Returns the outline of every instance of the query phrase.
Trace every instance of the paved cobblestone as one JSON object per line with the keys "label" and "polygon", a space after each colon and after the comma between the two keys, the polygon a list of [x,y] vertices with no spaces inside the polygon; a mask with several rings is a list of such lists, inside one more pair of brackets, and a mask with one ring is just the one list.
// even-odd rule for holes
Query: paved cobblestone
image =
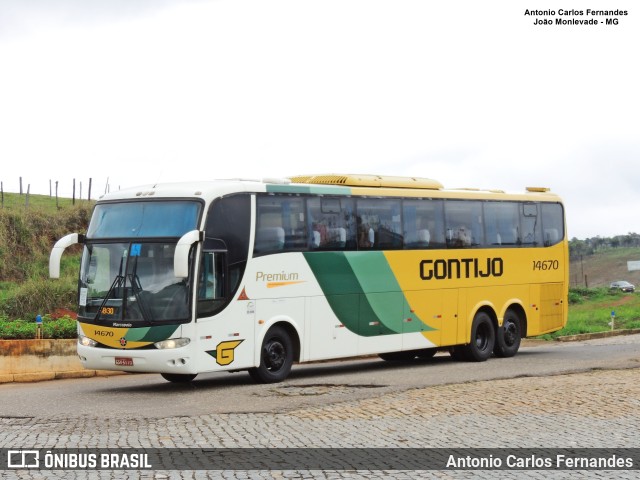
{"label": "paved cobblestone", "polygon": [[[381,395],[374,398],[301,409],[279,414],[264,413],[180,416],[150,421],[142,418],[86,417],[62,419],[0,418],[0,446],[7,448],[34,446],[41,448],[160,447],[175,448],[266,447],[281,448],[304,447],[412,447],[457,448],[461,447],[640,448],[640,369],[629,369],[437,386]],[[205,478],[274,479],[307,478],[337,479],[348,478],[386,479],[433,478],[447,479],[470,478],[640,478],[634,471],[555,471],[522,472],[490,471],[231,471],[206,472],[202,471],[111,472],[105,471],[73,472],[73,476],[82,479],[140,478],[151,479],[198,479]],[[51,471],[4,471],[5,478],[69,478],[69,472]]]}

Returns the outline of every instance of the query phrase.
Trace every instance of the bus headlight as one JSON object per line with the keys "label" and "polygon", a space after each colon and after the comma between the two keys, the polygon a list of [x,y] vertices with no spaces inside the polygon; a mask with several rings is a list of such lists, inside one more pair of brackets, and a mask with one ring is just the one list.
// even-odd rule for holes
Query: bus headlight
{"label": "bus headlight", "polygon": [[90,347],[94,347],[99,343],[83,335],[78,335],[78,343],[83,346]]}
{"label": "bus headlight", "polygon": [[175,339],[170,339],[154,343],[154,346],[159,349],[172,349],[179,348],[185,346],[190,343],[190,338],[177,338]]}

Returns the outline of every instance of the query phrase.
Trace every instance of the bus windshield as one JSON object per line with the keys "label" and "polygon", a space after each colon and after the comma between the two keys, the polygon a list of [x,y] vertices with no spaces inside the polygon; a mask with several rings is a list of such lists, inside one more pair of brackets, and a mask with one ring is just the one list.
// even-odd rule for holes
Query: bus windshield
{"label": "bus windshield", "polygon": [[159,322],[181,323],[189,320],[188,288],[185,281],[174,276],[173,263],[175,243],[149,242],[120,242],[116,243],[86,243],[80,273],[79,317],[86,321],[117,326],[126,326],[141,325]]}
{"label": "bus windshield", "polygon": [[108,203],[96,205],[87,233],[87,238],[130,238],[153,237],[180,237],[185,233],[196,228],[200,211],[200,203],[192,201],[138,201],[136,202]]}

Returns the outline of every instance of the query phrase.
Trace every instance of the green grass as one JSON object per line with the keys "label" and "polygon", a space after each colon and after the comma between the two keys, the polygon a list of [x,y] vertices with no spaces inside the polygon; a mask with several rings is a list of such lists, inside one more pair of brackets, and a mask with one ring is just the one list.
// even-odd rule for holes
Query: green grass
{"label": "green grass", "polygon": [[640,294],[636,293],[630,294],[612,291],[607,288],[586,289],[571,289],[569,295],[569,311],[567,325],[559,331],[539,337],[546,339],[554,339],[561,336],[610,331],[611,314],[615,311],[614,326],[615,330],[640,328]]}
{"label": "green grass", "polygon": [[[50,197],[46,195],[35,195],[31,194],[27,197],[25,192],[22,196],[18,193],[12,193],[4,192],[2,205],[0,208],[16,211],[31,209],[44,213],[50,214],[55,213],[58,209],[69,208],[73,206],[73,199],[58,197],[57,202],[55,196]],[[83,205],[93,204],[93,201],[75,199],[75,205]]]}

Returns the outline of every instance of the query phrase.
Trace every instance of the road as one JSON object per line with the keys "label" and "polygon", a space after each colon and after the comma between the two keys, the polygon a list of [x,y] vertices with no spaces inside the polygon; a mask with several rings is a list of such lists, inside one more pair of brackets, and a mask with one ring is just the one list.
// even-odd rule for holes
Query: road
{"label": "road", "polygon": [[157,374],[142,374],[60,380],[38,383],[8,384],[0,385],[0,401],[2,416],[59,417],[90,416],[100,412],[115,412],[119,415],[152,418],[220,413],[281,412],[313,405],[322,405],[347,400],[361,399],[430,386],[533,376],[544,376],[603,369],[622,369],[640,366],[640,335],[571,343],[549,342],[526,342],[515,357],[506,359],[493,358],[483,363],[456,362],[445,352],[431,359],[405,364],[382,361],[376,357],[310,364],[296,365],[287,381],[279,384],[256,385],[245,372],[231,373],[201,374],[191,385],[170,384]]}
{"label": "road", "polygon": [[[170,384],[157,375],[127,375],[50,381],[34,384],[0,384],[0,448],[189,448],[324,447],[347,448],[411,447],[448,448],[512,447],[533,448],[640,448],[640,411],[640,335],[572,343],[527,342],[516,357],[477,363],[454,362],[447,354],[409,365],[388,363],[372,358],[295,366],[290,378],[278,385],[255,385],[245,373],[202,375],[190,385]],[[228,474],[227,478],[416,478],[416,472],[340,471],[284,474],[268,470],[249,474]],[[637,478],[634,471],[598,471],[586,472],[537,470],[526,472],[528,478],[582,478],[590,476]],[[422,475],[440,478],[477,478],[478,471],[447,471]],[[199,478],[203,472],[169,471],[148,478]],[[103,474],[98,478],[138,478],[117,473]],[[513,472],[500,472],[502,478],[521,478]],[[86,472],[75,472],[77,478],[97,478]],[[46,471],[41,478],[59,478]],[[31,478],[27,474],[8,478]]]}

